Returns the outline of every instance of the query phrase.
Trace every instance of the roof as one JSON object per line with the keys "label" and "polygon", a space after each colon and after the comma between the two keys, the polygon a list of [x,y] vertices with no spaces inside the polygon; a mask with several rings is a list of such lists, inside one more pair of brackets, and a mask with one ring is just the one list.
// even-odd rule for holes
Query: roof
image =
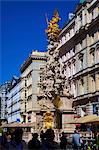
{"label": "roof", "polygon": [[14,75],[13,77],[10,85],[8,91],[11,91],[17,84],[18,86],[18,84],[20,81],[20,77],[18,77]]}
{"label": "roof", "polygon": [[32,122],[28,123],[19,123],[16,122],[12,123],[4,124],[0,127],[3,128],[8,128],[21,127],[32,127],[36,126],[36,123],[34,122],[30,123]]}
{"label": "roof", "polygon": [[[94,0],[80,0],[77,4],[77,5],[74,12],[73,11],[74,17],[73,18],[67,21],[66,22],[61,31],[59,35],[59,38],[69,29],[73,21],[74,19],[75,21],[76,15],[76,14],[80,12],[83,8],[83,6],[86,6],[86,3],[90,3]],[[98,1],[97,0],[97,2],[98,2]]]}
{"label": "roof", "polygon": [[89,121],[88,123],[99,124],[99,116],[96,117],[98,118],[95,118]]}
{"label": "roof", "polygon": [[[88,115],[86,116],[74,119],[74,120],[68,123],[72,124],[79,124],[88,123],[97,118],[97,116],[95,115]],[[98,119],[99,119],[99,118],[98,117]]]}
{"label": "roof", "polygon": [[21,66],[20,70],[22,74],[23,71],[24,73],[24,71],[32,62],[32,60],[37,60],[46,61],[47,60],[47,56],[46,52],[44,52],[32,51],[32,52],[29,56],[24,62]]}
{"label": "roof", "polygon": [[43,57],[46,56],[46,52],[44,52],[32,51],[32,55],[35,56],[39,56]]}

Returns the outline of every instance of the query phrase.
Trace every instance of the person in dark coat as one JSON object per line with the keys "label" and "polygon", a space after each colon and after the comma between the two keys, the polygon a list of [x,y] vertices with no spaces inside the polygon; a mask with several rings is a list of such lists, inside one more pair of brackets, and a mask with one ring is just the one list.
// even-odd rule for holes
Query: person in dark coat
{"label": "person in dark coat", "polygon": [[45,134],[43,130],[41,130],[40,137],[42,143],[43,143],[45,138]]}
{"label": "person in dark coat", "polygon": [[23,139],[22,141],[23,131],[21,128],[16,128],[16,129],[13,134],[13,139],[11,141],[10,145],[10,149],[8,150],[27,150],[27,145],[25,141]]}
{"label": "person in dark coat", "polygon": [[63,131],[62,134],[62,135],[60,139],[60,148],[62,149],[66,149],[67,141],[66,137]]}
{"label": "person in dark coat", "polygon": [[11,139],[11,135],[10,132],[5,132],[7,133],[3,134],[1,142],[1,145],[0,150],[10,150]]}
{"label": "person in dark coat", "polygon": [[42,150],[57,150],[58,149],[59,150],[60,148],[57,142],[54,141],[55,136],[54,132],[55,131],[51,129],[47,129],[47,131],[45,133],[45,139],[42,145]]}
{"label": "person in dark coat", "polygon": [[3,148],[0,150],[27,150],[27,145],[25,141],[23,140],[22,139],[23,132],[21,128],[17,128],[13,133],[13,137],[11,133],[7,132],[5,135],[5,140],[3,140],[3,145],[2,143]]}
{"label": "person in dark coat", "polygon": [[32,141],[31,139],[28,143],[28,149],[31,150],[37,150],[41,149],[41,145],[39,140],[38,139],[38,135],[39,134],[35,133],[31,136],[33,136]]}

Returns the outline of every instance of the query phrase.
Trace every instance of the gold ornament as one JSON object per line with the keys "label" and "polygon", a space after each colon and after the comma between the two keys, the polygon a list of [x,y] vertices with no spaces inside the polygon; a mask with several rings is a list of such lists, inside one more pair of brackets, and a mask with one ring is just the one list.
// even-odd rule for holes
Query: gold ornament
{"label": "gold ornament", "polygon": [[52,19],[52,21],[51,19],[49,23],[48,21],[48,26],[47,30],[44,31],[47,33],[48,37],[49,38],[53,39],[58,37],[58,35],[60,31],[58,24],[59,20],[60,20],[59,15],[57,9],[54,13],[54,15]]}

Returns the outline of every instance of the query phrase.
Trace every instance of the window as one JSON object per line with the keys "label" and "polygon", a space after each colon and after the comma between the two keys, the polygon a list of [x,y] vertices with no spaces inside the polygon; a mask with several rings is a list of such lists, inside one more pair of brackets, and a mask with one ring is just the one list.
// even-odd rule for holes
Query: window
{"label": "window", "polygon": [[99,104],[93,104],[93,114],[97,114],[98,116],[98,109],[99,105],[98,107]]}
{"label": "window", "polygon": [[82,42],[82,48],[85,48],[86,46],[86,39],[83,39]]}
{"label": "window", "polygon": [[76,85],[75,81],[72,82],[72,87],[71,92],[75,98],[76,96]]}
{"label": "window", "polygon": [[70,51],[70,57],[71,57],[75,55],[75,47],[73,47]]}
{"label": "window", "polygon": [[75,53],[75,46],[73,49],[73,53]]}
{"label": "window", "polygon": [[64,54],[62,57],[62,62],[65,62],[66,60],[66,56]]}
{"label": "window", "polygon": [[92,19],[95,19],[98,15],[98,7],[97,7],[93,9],[92,14]]}
{"label": "window", "polygon": [[66,43],[65,42],[65,36],[63,36],[62,39],[62,44]]}
{"label": "window", "polygon": [[92,66],[95,62],[95,53],[93,52],[91,53],[92,57]]}
{"label": "window", "polygon": [[27,98],[27,91],[25,89],[25,98]]}
{"label": "window", "polygon": [[27,85],[27,80],[25,78],[25,88]]}
{"label": "window", "polygon": [[80,70],[84,69],[83,68],[83,56],[81,56],[80,58],[79,56],[80,64]]}
{"label": "window", "polygon": [[25,113],[26,111],[26,101],[25,103]]}
{"label": "window", "polygon": [[81,28],[82,25],[82,12],[79,16],[79,22]]}
{"label": "window", "polygon": [[70,56],[70,50],[67,54],[67,57],[69,60]]}
{"label": "window", "polygon": [[27,122],[26,121],[26,117],[27,116],[23,115],[23,123]]}
{"label": "window", "polygon": [[75,60],[73,63],[73,76],[75,73]]}
{"label": "window", "polygon": [[90,60],[92,66],[93,65],[95,64],[95,48],[91,48],[90,51],[90,56],[91,62]]}
{"label": "window", "polygon": [[28,122],[31,122],[31,116],[28,116]]}
{"label": "window", "polygon": [[90,44],[92,45],[94,42],[94,32],[90,37]]}
{"label": "window", "polygon": [[92,86],[91,89],[92,87],[92,92],[95,92],[95,74],[91,75],[91,77]]}
{"label": "window", "polygon": [[80,16],[80,21],[82,21],[82,13],[80,13],[79,18]]}
{"label": "window", "polygon": [[82,41],[80,41],[79,46],[79,50],[83,49],[82,48]]}
{"label": "window", "polygon": [[69,61],[68,63],[68,77],[72,76],[71,75],[71,65]]}
{"label": "window", "polygon": [[69,33],[67,33],[66,36],[66,41],[70,40],[69,39]]}
{"label": "window", "polygon": [[80,92],[81,95],[84,94],[84,80],[82,78],[80,81],[80,91],[81,93]]}

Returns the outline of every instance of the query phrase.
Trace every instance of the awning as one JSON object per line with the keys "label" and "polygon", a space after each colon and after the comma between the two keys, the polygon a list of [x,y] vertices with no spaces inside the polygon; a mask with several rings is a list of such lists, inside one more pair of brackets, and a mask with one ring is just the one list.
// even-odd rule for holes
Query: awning
{"label": "awning", "polygon": [[88,123],[97,118],[97,116],[95,115],[88,115],[83,117],[82,117],[74,119],[74,120],[69,123],[71,124],[79,124]]}
{"label": "awning", "polygon": [[99,124],[99,116],[96,117],[98,118],[93,119],[86,123],[88,123]]}
{"label": "awning", "polygon": [[10,128],[21,127],[25,128],[26,127],[35,127],[36,125],[36,123],[35,122],[29,123],[19,123],[13,122],[15,123],[4,124],[0,127],[3,128]]}

